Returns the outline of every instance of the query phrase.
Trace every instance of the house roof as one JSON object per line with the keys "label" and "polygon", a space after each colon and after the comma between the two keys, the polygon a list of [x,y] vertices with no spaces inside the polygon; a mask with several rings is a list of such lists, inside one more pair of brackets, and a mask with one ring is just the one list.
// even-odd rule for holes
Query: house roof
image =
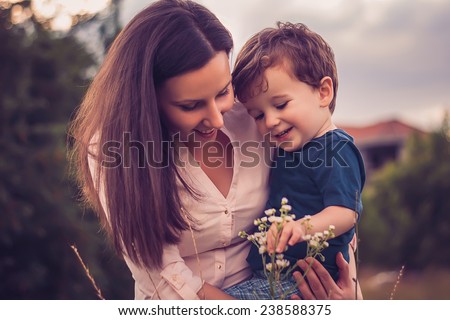
{"label": "house roof", "polygon": [[344,130],[354,138],[356,144],[362,145],[387,142],[401,142],[408,138],[413,133],[425,134],[425,132],[419,129],[395,119],[391,120],[385,121],[362,127],[346,126],[337,126]]}

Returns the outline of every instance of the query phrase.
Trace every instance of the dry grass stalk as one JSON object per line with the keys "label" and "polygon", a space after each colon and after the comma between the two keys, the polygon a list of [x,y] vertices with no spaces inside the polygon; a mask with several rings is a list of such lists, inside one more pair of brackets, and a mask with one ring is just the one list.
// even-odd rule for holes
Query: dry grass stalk
{"label": "dry grass stalk", "polygon": [[355,196],[355,202],[354,219],[354,223],[356,242],[354,245],[350,241],[350,247],[352,248],[355,260],[355,271],[356,273],[354,278],[352,278],[355,284],[354,291],[355,289],[355,300],[358,300],[358,281],[359,257],[358,243],[359,241],[359,233],[358,214],[358,210],[357,212],[358,205],[359,193],[360,192],[356,191]]}
{"label": "dry grass stalk", "polygon": [[400,270],[395,284],[392,291],[390,295],[390,300],[393,300],[394,296],[395,293],[398,286],[398,284],[399,284],[404,272],[405,265],[403,265]]}
{"label": "dry grass stalk", "polygon": [[[197,247],[195,236],[189,219],[185,212],[183,210],[184,215],[189,227],[192,239],[195,252],[196,256],[199,273],[201,280],[204,286],[205,281],[203,278],[202,271],[200,263],[200,260]],[[204,290],[205,289],[201,290],[203,296],[200,298],[204,300],[206,299],[206,294]]]}
{"label": "dry grass stalk", "polygon": [[87,276],[94,288],[98,297],[103,300],[105,300],[105,299],[102,294],[101,291],[96,284],[96,283],[89,270],[83,261],[75,245],[71,245],[72,250],[74,251],[80,262]]}

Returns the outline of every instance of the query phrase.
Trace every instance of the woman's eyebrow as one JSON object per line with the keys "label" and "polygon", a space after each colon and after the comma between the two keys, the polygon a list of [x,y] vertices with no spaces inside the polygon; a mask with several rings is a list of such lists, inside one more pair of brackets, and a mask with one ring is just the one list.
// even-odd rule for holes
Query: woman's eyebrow
{"label": "woman's eyebrow", "polygon": [[[173,104],[184,104],[193,103],[201,101],[203,101],[203,99],[188,99],[184,100],[172,101]],[[230,85],[231,81],[231,78],[227,83],[218,93],[220,93],[226,90],[226,88]]]}
{"label": "woman's eyebrow", "polygon": [[204,100],[202,99],[187,99],[189,100],[185,100],[173,101],[170,103],[174,104],[185,104],[194,103]]}

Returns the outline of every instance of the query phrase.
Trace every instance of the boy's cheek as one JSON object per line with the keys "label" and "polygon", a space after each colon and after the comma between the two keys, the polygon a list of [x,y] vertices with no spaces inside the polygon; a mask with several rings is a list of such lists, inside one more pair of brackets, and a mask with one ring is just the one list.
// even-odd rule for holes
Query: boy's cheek
{"label": "boy's cheek", "polygon": [[269,130],[267,128],[264,123],[264,121],[256,121],[255,119],[257,126],[257,128],[260,134],[263,135],[269,134]]}
{"label": "boy's cheek", "polygon": [[272,137],[268,131],[261,132],[260,130],[260,134],[263,136],[263,140],[267,143],[272,147],[280,147],[277,144],[277,143]]}

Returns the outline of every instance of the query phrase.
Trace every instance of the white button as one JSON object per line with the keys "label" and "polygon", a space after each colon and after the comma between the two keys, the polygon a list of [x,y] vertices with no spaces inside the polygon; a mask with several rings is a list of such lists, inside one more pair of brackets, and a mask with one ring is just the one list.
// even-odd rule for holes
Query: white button
{"label": "white button", "polygon": [[222,267],[222,265],[220,264],[216,267],[220,270]]}

